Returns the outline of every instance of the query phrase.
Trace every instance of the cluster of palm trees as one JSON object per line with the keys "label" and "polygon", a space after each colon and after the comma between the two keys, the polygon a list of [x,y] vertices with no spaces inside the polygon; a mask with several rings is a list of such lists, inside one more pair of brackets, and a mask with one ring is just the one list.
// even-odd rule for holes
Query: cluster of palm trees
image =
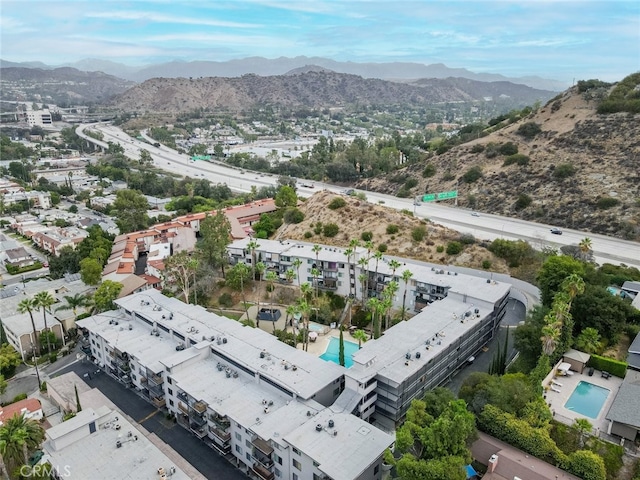
{"label": "cluster of palm trees", "polygon": [[551,309],[544,318],[544,325],[541,331],[542,335],[541,339],[543,347],[543,353],[548,356],[552,355],[561,344],[565,349],[571,345],[572,341],[573,320],[570,311],[573,299],[578,295],[583,293],[585,288],[585,282],[578,274],[571,274],[563,282],[560,290],[554,297]]}
{"label": "cluster of palm trees", "polygon": [[28,468],[30,451],[32,452],[39,448],[44,438],[44,429],[34,420],[25,418],[24,415],[15,415],[7,420],[0,428],[0,467],[2,478],[6,480],[10,478],[23,478]]}

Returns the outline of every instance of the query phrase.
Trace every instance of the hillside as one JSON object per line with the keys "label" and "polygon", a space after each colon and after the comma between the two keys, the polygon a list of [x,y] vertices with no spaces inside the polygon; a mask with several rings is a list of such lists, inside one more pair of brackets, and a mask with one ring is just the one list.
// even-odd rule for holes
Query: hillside
{"label": "hillside", "polygon": [[455,82],[449,79],[430,79],[427,85],[416,85],[399,83],[307,68],[303,73],[264,77],[255,75],[230,78],[217,77],[195,78],[154,78],[136,86],[114,99],[111,106],[126,111],[173,113],[186,112],[202,109],[208,110],[223,109],[235,112],[262,105],[275,105],[294,108],[301,107],[322,108],[351,105],[431,105],[441,102],[478,101],[488,96],[495,97],[502,95],[509,98],[513,104],[522,106],[550,98],[554,93],[507,82],[497,84],[474,81]]}
{"label": "hillside", "polygon": [[[367,231],[372,233],[372,241],[376,248],[381,244],[385,244],[387,248],[385,255],[402,257],[441,264],[457,265],[474,268],[482,268],[483,261],[490,261],[490,271],[509,273],[504,260],[496,257],[479,243],[466,245],[461,253],[449,256],[446,251],[438,252],[438,246],[445,249],[449,242],[459,240],[461,236],[459,232],[416,218],[409,212],[402,212],[379,205],[372,204],[353,197],[339,195],[326,191],[319,191],[300,204],[299,208],[305,215],[305,220],[298,224],[284,224],[276,233],[275,238],[290,239],[336,246],[347,247],[352,239],[357,239],[364,243],[361,239],[362,232]],[[335,238],[313,233],[318,223],[324,225],[335,222],[339,227],[339,231]],[[415,242],[412,238],[412,229],[422,226],[426,228],[426,234],[423,240]],[[327,207],[335,197],[343,198],[347,204],[343,207],[333,210]],[[397,225],[398,231],[392,234],[387,233],[388,225]],[[308,231],[313,235],[308,238],[304,236]]]}
{"label": "hillside", "polygon": [[[490,134],[408,167],[394,175],[396,180],[403,177],[418,179],[418,185],[410,190],[412,195],[459,189],[460,206],[477,210],[630,239],[640,239],[640,115],[625,113],[602,115],[596,113],[597,104],[574,87],[553,99],[545,106],[529,116]],[[364,182],[357,186],[391,194],[397,193],[401,186],[388,177]],[[511,157],[512,165],[499,149],[508,142],[513,143],[524,157]],[[529,140],[517,132],[532,127],[532,122],[539,126],[540,132]],[[481,170],[481,177],[474,181],[464,174],[474,167]],[[423,173],[428,163],[433,176],[424,179]]]}

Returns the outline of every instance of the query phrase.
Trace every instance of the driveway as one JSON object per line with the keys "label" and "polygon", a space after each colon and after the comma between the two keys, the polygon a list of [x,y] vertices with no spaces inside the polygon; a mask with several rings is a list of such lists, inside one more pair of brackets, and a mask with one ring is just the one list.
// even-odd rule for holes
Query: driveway
{"label": "driveway", "polygon": [[103,372],[95,374],[97,367],[89,361],[82,361],[74,364],[58,372],[59,375],[72,371],[79,375],[89,386],[97,388],[107,397],[123,412],[128,415],[150,432],[154,433],[162,440],[170,446],[189,463],[209,479],[224,480],[246,480],[247,477],[211,448],[180,426],[165,419],[163,412],[158,410],[141,398],[132,390],[125,387]]}

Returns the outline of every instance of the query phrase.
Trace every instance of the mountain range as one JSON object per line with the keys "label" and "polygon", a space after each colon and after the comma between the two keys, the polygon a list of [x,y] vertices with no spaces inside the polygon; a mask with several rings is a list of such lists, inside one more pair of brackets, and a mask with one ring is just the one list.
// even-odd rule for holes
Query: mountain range
{"label": "mountain range", "polygon": [[424,78],[445,78],[456,77],[485,82],[501,82],[506,81],[542,90],[561,91],[570,86],[565,82],[533,76],[511,78],[498,74],[472,72],[463,68],[452,68],[440,63],[427,65],[419,63],[405,62],[372,63],[342,62],[320,57],[299,56],[294,58],[282,57],[271,59],[260,57],[251,57],[220,62],[216,61],[177,61],[141,66],[130,66],[115,62],[96,59],[88,59],[56,66],[50,66],[40,62],[31,62],[19,63],[0,60],[0,68],[16,67],[50,69],[65,66],[88,72],[100,71],[124,79],[136,82],[142,82],[151,78],[204,77],[236,77],[248,74],[267,76],[283,75],[293,70],[308,66],[314,66],[340,73],[345,73],[368,78],[403,81]]}

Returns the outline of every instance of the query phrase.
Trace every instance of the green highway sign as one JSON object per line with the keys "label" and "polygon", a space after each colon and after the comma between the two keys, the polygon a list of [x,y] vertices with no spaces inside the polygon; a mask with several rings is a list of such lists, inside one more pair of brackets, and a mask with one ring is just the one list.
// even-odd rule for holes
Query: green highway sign
{"label": "green highway sign", "polygon": [[209,155],[195,155],[191,157],[192,162],[193,161],[200,160],[211,160],[211,156]]}
{"label": "green highway sign", "polygon": [[423,202],[440,201],[438,200],[454,199],[458,197],[458,190],[453,190],[455,191],[450,191],[437,193],[433,194],[427,194],[423,195],[422,200]]}

